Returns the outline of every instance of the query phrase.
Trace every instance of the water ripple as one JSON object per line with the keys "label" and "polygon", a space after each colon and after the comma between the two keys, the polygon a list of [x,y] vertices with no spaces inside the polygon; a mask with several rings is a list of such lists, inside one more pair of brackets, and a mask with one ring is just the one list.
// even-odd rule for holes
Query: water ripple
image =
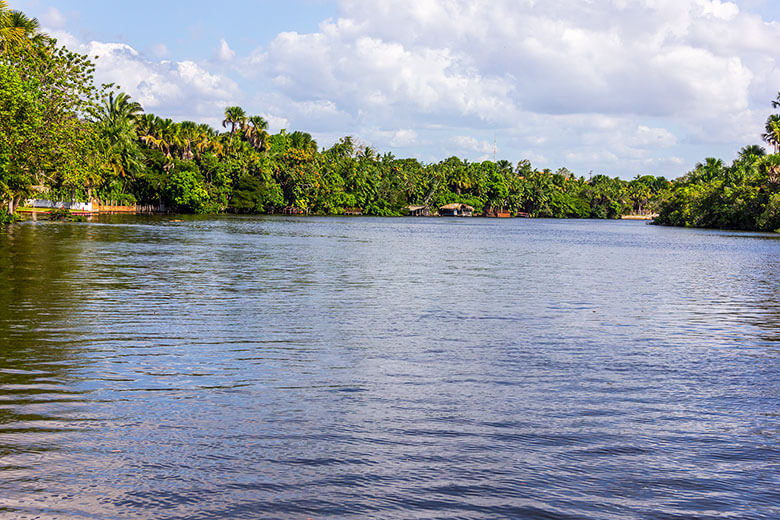
{"label": "water ripple", "polygon": [[254,218],[185,219],[176,225],[154,217],[116,218],[85,224],[25,223],[0,233],[0,494],[0,518],[248,519],[252,518],[471,519],[780,518],[780,322],[779,241],[772,235],[656,228],[633,222],[509,220]]}

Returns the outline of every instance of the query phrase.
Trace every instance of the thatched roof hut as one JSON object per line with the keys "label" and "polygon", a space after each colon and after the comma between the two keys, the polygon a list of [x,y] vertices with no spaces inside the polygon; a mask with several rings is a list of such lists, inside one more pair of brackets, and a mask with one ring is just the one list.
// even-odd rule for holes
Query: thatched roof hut
{"label": "thatched roof hut", "polygon": [[411,216],[420,217],[424,216],[426,217],[431,215],[429,206],[421,205],[411,205],[406,208],[410,215]]}
{"label": "thatched roof hut", "polygon": [[474,208],[468,205],[460,203],[452,203],[443,206],[439,208],[440,215],[445,216],[453,216],[468,217],[473,216]]}

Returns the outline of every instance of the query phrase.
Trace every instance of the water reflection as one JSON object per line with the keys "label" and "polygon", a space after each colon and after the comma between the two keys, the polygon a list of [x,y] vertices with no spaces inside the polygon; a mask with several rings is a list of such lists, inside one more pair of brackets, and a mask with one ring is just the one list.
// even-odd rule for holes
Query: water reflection
{"label": "water reflection", "polygon": [[38,474],[42,464],[66,467],[73,463],[73,449],[70,443],[82,437],[91,427],[92,412],[84,401],[84,392],[78,388],[79,371],[83,365],[91,363],[88,358],[79,358],[78,346],[73,343],[72,317],[74,311],[86,295],[69,282],[77,274],[89,248],[90,232],[86,227],[40,224],[9,227],[0,234],[0,363],[0,477],[6,490],[3,502],[4,511],[21,512],[12,505],[21,502],[25,496],[47,487],[46,482],[55,482],[52,473]]}
{"label": "water reflection", "polygon": [[26,223],[0,234],[0,475],[4,512],[15,517],[256,518],[260,513],[272,518],[666,518],[771,517],[777,514],[778,375],[776,340],[778,318],[777,241],[770,236],[668,229],[621,222],[275,218],[169,219],[115,217],[87,224]]}

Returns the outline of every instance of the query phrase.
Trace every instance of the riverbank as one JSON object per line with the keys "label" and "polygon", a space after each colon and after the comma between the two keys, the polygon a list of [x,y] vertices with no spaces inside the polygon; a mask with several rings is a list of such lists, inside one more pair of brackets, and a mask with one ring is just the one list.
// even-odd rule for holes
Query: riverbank
{"label": "riverbank", "polygon": [[621,220],[640,220],[651,221],[655,219],[659,215],[655,214],[651,214],[649,215],[625,215],[621,217]]}

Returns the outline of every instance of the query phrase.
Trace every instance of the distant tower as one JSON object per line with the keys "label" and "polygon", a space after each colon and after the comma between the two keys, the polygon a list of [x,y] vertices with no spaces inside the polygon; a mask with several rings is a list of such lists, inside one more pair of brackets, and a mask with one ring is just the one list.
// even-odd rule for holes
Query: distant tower
{"label": "distant tower", "polygon": [[493,162],[496,163],[497,161],[497,144],[496,137],[494,134],[494,138],[493,157]]}

